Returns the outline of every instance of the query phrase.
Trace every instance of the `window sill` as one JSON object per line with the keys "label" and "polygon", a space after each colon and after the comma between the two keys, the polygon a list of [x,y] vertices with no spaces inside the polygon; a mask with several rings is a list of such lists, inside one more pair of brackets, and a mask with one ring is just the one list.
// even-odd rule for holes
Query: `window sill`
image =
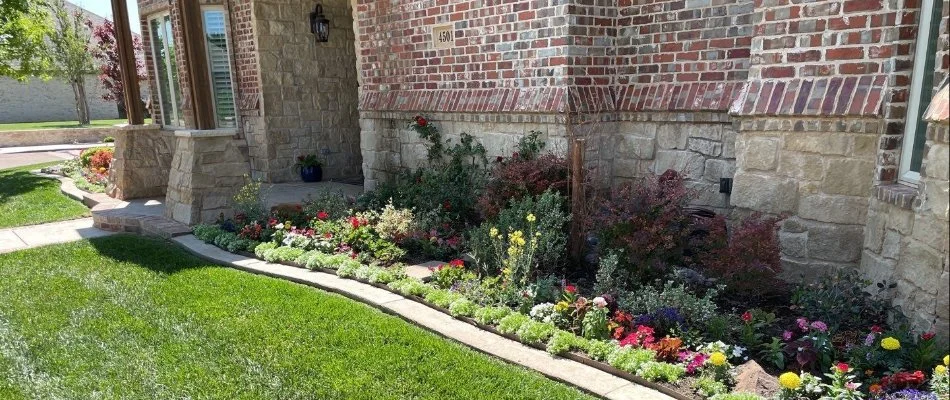
{"label": "window sill", "polygon": [[881,201],[907,210],[911,210],[915,201],[918,196],[918,190],[911,186],[900,184],[883,184],[873,187],[873,193],[874,197]]}

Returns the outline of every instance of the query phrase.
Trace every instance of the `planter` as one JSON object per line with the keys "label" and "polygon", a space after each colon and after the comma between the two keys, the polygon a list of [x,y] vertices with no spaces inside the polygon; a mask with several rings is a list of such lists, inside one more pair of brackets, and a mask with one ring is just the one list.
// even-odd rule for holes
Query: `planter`
{"label": "planter", "polygon": [[322,179],[322,170],[321,166],[311,166],[307,167],[300,167],[300,175],[303,182],[320,182]]}

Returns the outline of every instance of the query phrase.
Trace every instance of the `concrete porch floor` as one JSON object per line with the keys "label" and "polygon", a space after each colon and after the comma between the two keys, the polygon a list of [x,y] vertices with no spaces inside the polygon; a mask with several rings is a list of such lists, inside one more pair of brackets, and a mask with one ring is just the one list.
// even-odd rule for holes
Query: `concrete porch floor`
{"label": "concrete porch floor", "polygon": [[304,183],[297,182],[293,183],[263,184],[261,191],[264,198],[265,206],[269,208],[281,204],[299,204],[311,197],[327,192],[338,194],[355,199],[364,192],[363,186],[337,182],[326,182]]}

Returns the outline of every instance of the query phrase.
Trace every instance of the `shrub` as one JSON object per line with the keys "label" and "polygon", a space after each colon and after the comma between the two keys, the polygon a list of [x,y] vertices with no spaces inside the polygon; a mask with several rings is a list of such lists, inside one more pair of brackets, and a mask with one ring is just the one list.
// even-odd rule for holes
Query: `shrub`
{"label": "shrub", "polygon": [[484,192],[478,199],[478,206],[482,217],[486,219],[494,219],[509,202],[529,196],[536,196],[547,191],[552,191],[566,197],[568,193],[569,171],[567,159],[551,154],[547,154],[534,159],[526,159],[518,157],[496,163],[492,171]]}
{"label": "shrub", "polygon": [[472,273],[465,270],[464,266],[460,263],[454,262],[451,264],[445,264],[436,268],[432,274],[432,283],[439,288],[447,289],[451,288],[457,283],[463,281],[476,279],[476,276]]}
{"label": "shrub", "polygon": [[93,147],[84,150],[80,153],[79,158],[81,168],[87,168],[91,167],[92,163],[92,159],[97,153],[104,152],[108,153],[110,161],[114,150],[112,147]]}
{"label": "shrub", "polygon": [[624,269],[625,278],[633,282],[645,282],[664,275],[673,265],[689,265],[691,261],[687,254],[693,229],[692,218],[685,208],[690,199],[680,174],[669,169],[659,177],[646,179],[641,184],[634,186],[628,185],[614,192],[609,198],[596,201],[591,213],[586,220],[591,230],[598,233],[601,249],[621,249],[621,265]]}
{"label": "shrub", "polygon": [[391,200],[382,210],[379,214],[377,220],[374,225],[374,228],[381,238],[397,243],[401,242],[409,236],[416,228],[416,223],[414,214],[411,209],[399,208],[394,207]]}
{"label": "shrub", "polygon": [[696,327],[705,326],[706,321],[717,315],[718,308],[714,300],[718,294],[718,290],[710,289],[701,297],[693,293],[693,291],[682,285],[677,284],[672,281],[667,281],[660,289],[647,285],[643,286],[632,292],[622,294],[618,301],[620,308],[636,315],[656,315],[659,311],[673,309],[681,316],[686,324]]}
{"label": "shrub", "polygon": [[673,383],[679,380],[686,373],[686,369],[683,365],[652,361],[644,363],[641,367],[640,374],[644,379],[653,382],[661,381]]}
{"label": "shrub", "polygon": [[720,216],[713,220],[708,241],[710,248],[699,257],[706,273],[716,278],[726,286],[726,290],[731,298],[738,299],[746,306],[754,306],[782,291],[784,287],[783,282],[776,277],[781,271],[780,247],[776,233],[777,223],[782,219],[777,217],[764,217],[754,214],[745,218],[734,228],[730,235],[726,235],[724,219]]}
{"label": "shrub", "polygon": [[263,259],[265,254],[273,249],[277,248],[278,244],[271,242],[267,242],[259,245],[254,249],[254,252],[257,257]]}
{"label": "shrub", "polygon": [[452,316],[457,317],[472,317],[476,311],[479,307],[473,302],[467,299],[463,298],[459,298],[451,303],[448,307],[449,312]]}
{"label": "shrub", "polygon": [[342,192],[332,192],[328,190],[324,190],[314,195],[308,195],[308,197],[303,203],[303,212],[310,217],[315,217],[321,212],[325,212],[328,218],[336,219],[344,217],[348,214],[350,207],[349,203]]}
{"label": "shrub", "polygon": [[239,189],[232,199],[232,203],[237,215],[235,219],[246,221],[256,221],[263,220],[266,212],[261,191],[261,182],[251,179],[245,175],[246,184]]}
{"label": "shrub", "polygon": [[530,343],[541,344],[545,343],[554,333],[557,329],[554,324],[529,320],[521,325],[517,331],[517,336],[523,340]]}
{"label": "shrub", "polygon": [[825,321],[837,330],[864,330],[870,325],[884,325],[892,308],[886,296],[880,296],[896,286],[882,282],[877,285],[878,293],[874,294],[864,290],[872,284],[856,270],[832,272],[816,279],[813,283],[803,284],[794,289],[791,300],[795,310],[807,319]]}
{"label": "shrub", "polygon": [[547,344],[546,349],[549,353],[557,355],[558,354],[562,354],[581,347],[583,344],[583,339],[570,332],[562,330],[557,330],[551,337]]}
{"label": "shrub", "polygon": [[647,349],[635,349],[631,347],[617,347],[607,358],[607,362],[611,365],[621,370],[634,374],[639,374],[641,367],[648,362],[654,362],[655,356],[654,351]]}
{"label": "shrub", "polygon": [[114,143],[116,139],[112,136],[106,136],[108,137],[103,138],[102,142],[105,143]]}
{"label": "shrub", "polygon": [[462,298],[460,294],[446,290],[438,289],[434,289],[425,294],[425,300],[439,307],[446,308],[454,302]]}
{"label": "shrub", "polygon": [[113,152],[111,149],[107,150],[103,149],[94,153],[90,160],[89,168],[94,171],[102,172],[109,169],[111,165],[113,157]]}
{"label": "shrub", "polygon": [[521,327],[523,325],[532,320],[529,317],[520,313],[511,313],[499,320],[498,325],[498,329],[501,333],[510,334],[515,334]]}
{"label": "shrub", "polygon": [[193,229],[193,233],[198,239],[208,243],[214,243],[215,238],[220,234],[225,232],[215,225],[203,224],[197,224]]}
{"label": "shrub", "polygon": [[512,313],[510,308],[502,306],[492,306],[488,307],[484,307],[477,310],[474,315],[474,319],[478,322],[484,324],[496,324],[504,317]]}
{"label": "shrub", "polygon": [[[537,244],[532,258],[539,274],[546,274],[558,272],[566,259],[567,237],[567,227],[570,217],[565,211],[565,198],[554,191],[546,191],[537,196],[527,196],[519,200],[513,200],[508,208],[503,210],[498,216],[497,221],[484,223],[470,233],[469,246],[479,268],[487,272],[498,272],[501,263],[491,237],[492,227],[501,232],[514,231],[528,232],[532,228],[541,235],[537,237]],[[536,216],[536,222],[528,222],[525,217],[530,214]]]}

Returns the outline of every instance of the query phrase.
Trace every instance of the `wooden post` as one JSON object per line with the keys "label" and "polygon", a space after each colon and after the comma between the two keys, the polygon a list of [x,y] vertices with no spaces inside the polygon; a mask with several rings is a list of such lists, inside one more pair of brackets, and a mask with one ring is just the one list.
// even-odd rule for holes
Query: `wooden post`
{"label": "wooden post", "polygon": [[144,125],[144,112],[140,94],[135,55],[127,7],[125,0],[112,0],[113,19],[117,51],[119,59],[120,75],[123,86],[124,103],[129,125]]}
{"label": "wooden post", "polygon": [[571,205],[572,215],[570,231],[570,255],[576,264],[580,265],[583,259],[583,249],[584,237],[583,220],[586,210],[585,206],[584,179],[584,156],[586,149],[586,141],[583,139],[574,139],[571,145],[570,151],[571,187]]}
{"label": "wooden post", "polygon": [[203,130],[215,129],[215,117],[207,57],[205,50],[205,36],[203,30],[202,16],[199,2],[194,0],[177,0],[182,31],[182,41],[185,58],[184,62],[187,68],[190,85],[189,89],[191,108],[193,113],[195,129]]}

